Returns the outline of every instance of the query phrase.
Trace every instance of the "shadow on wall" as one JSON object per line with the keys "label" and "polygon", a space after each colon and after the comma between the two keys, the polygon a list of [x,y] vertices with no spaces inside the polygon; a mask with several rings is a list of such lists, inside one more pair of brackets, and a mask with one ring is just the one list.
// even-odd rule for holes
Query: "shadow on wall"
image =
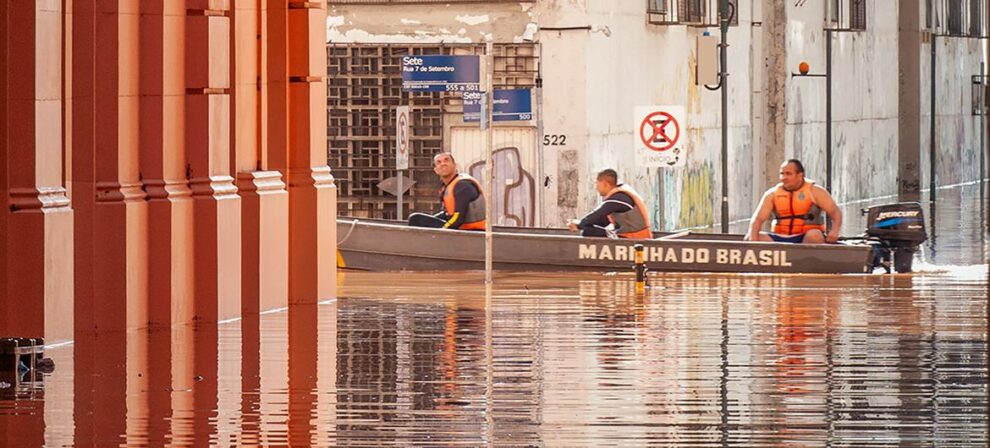
{"label": "shadow on wall", "polygon": [[[519,148],[513,147],[505,147],[494,150],[493,161],[495,166],[494,181],[495,188],[494,197],[495,208],[494,213],[496,225],[519,226],[535,226],[535,182],[533,176],[524,169],[520,156]],[[469,169],[469,174],[482,182],[485,175],[485,162],[481,160],[472,164]]]}
{"label": "shadow on wall", "polygon": [[710,163],[706,163],[698,167],[688,169],[682,177],[680,221],[678,227],[683,228],[713,225],[714,207],[713,203],[714,195],[715,179],[713,175],[713,170]]}

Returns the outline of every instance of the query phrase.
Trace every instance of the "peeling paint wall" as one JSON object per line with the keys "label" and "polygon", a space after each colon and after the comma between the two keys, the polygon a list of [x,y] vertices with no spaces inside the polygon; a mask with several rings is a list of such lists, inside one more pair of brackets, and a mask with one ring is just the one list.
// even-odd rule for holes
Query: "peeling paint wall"
{"label": "peeling paint wall", "polygon": [[[623,181],[637,189],[654,208],[663,208],[665,229],[675,229],[710,225],[721,218],[721,177],[719,173],[721,156],[721,93],[695,85],[696,41],[706,30],[717,36],[717,27],[701,28],[682,25],[668,26],[648,24],[644,5],[639,2],[617,2],[606,0],[588,0],[588,20],[590,24],[607,25],[612,33],[606,38],[593,35],[588,42],[587,99],[588,148],[585,164],[589,181],[594,172],[607,167],[615,168]],[[739,26],[731,26],[728,37],[733,49],[728,56],[729,83],[729,183],[730,219],[743,218],[751,213],[753,170],[751,142],[752,136],[750,49],[752,8],[750,2],[741,2]],[[637,123],[633,112],[636,107],[650,105],[684,105],[687,117],[681,133],[686,145],[686,167],[677,169],[648,169],[635,165]],[[593,190],[586,189],[581,201],[583,210],[592,207],[596,200]],[[703,189],[699,184],[700,179],[711,183]],[[659,194],[660,182],[664,183],[662,199]]]}
{"label": "peeling paint wall", "polygon": [[[979,74],[982,46],[977,39],[938,37],[936,41],[936,118],[935,122],[936,136],[936,179],[938,185],[948,185],[977,180],[979,176],[979,143],[981,127],[979,117],[972,116],[972,95],[971,76]],[[931,64],[930,43],[926,43],[922,50],[921,62],[922,70],[922,120],[921,139],[922,189],[928,188],[930,184],[930,125],[931,115],[930,70]]]}
{"label": "peeling paint wall", "polygon": [[391,42],[414,43],[474,43],[485,42],[486,37],[491,37],[496,42],[521,43],[526,24],[532,21],[534,3],[456,4],[452,3],[420,5],[335,5],[331,1],[327,25],[327,40],[336,43],[386,43]]}
{"label": "peeling paint wall", "polygon": [[[833,119],[832,136],[833,168],[832,193],[839,202],[896,193],[898,113],[897,16],[897,0],[876,0],[867,3],[868,29],[862,32],[833,32]],[[804,161],[808,178],[825,183],[826,79],[793,77],[789,79],[787,89],[787,127],[785,139],[785,158],[795,157]],[[813,73],[826,73],[826,33],[823,28],[825,10],[820,2],[808,2],[788,10],[787,49],[787,72],[797,72],[797,65],[804,60],[811,65]]]}

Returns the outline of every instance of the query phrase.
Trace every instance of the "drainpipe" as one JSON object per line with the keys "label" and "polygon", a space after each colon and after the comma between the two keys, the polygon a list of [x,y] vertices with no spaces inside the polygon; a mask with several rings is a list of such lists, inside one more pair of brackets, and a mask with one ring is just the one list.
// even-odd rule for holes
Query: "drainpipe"
{"label": "drainpipe", "polygon": [[832,143],[832,70],[833,54],[832,50],[833,40],[833,32],[830,28],[825,30],[826,46],[826,71],[825,75],[826,87],[826,169],[825,189],[832,193],[833,152]]}

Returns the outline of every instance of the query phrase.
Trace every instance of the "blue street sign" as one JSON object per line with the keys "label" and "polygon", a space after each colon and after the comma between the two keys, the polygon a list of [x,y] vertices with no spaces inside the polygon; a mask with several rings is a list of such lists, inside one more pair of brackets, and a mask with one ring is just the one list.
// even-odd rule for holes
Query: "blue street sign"
{"label": "blue street sign", "polygon": [[[532,119],[531,89],[511,89],[509,90],[494,90],[494,102],[493,121],[524,121]],[[481,95],[477,92],[465,92],[463,97],[464,117],[464,122],[479,122],[481,118]]]}
{"label": "blue street sign", "polygon": [[478,56],[418,55],[420,56],[403,56],[402,61],[401,73],[403,81],[403,91],[410,92],[475,92],[480,90],[480,64]]}

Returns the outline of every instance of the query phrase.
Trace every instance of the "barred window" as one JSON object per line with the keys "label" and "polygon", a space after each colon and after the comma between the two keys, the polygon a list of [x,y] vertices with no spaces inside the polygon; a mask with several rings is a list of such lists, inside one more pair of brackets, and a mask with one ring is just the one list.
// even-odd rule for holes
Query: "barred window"
{"label": "barred window", "polygon": [[849,28],[853,30],[866,30],[867,26],[866,0],[850,0],[849,10],[850,12],[850,19]]}
{"label": "barred window", "polygon": [[826,2],[826,27],[836,30],[853,31],[862,31],[867,29],[867,0],[830,0]]}
{"label": "barred window", "polygon": [[705,6],[703,0],[683,0],[679,2],[679,13],[685,23],[695,23],[699,24],[704,23],[705,15]]}
{"label": "barred window", "polygon": [[973,37],[983,37],[985,33],[984,28],[984,21],[986,13],[985,4],[985,0],[970,0],[970,13],[969,34]]}
{"label": "barred window", "polygon": [[[647,12],[650,23],[659,24],[683,24],[703,26],[719,26],[718,8],[719,0],[647,0]],[[730,27],[739,25],[738,0],[729,0]]]}
{"label": "barred window", "polygon": [[963,0],[947,0],[947,34],[954,36],[960,36],[964,34],[964,29]]}

